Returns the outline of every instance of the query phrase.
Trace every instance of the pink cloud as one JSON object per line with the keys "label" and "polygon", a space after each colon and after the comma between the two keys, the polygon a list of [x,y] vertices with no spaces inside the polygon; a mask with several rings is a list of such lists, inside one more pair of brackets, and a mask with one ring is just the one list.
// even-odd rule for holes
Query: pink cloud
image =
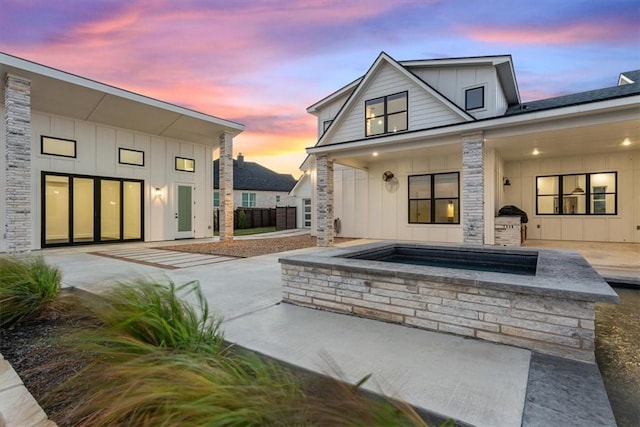
{"label": "pink cloud", "polygon": [[598,22],[580,22],[561,24],[554,26],[528,26],[510,28],[467,27],[459,27],[458,30],[470,38],[479,42],[514,44],[536,44],[540,45],[577,44],[594,42],[598,43],[629,42],[629,34],[637,34],[637,27],[630,22],[609,22],[602,20]]}

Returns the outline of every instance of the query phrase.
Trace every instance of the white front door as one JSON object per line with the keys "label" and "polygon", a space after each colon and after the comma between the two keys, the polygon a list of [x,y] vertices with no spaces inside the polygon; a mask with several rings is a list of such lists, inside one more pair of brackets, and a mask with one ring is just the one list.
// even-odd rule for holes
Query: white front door
{"label": "white front door", "polygon": [[193,186],[190,184],[176,184],[176,201],[175,205],[176,239],[193,238],[195,235],[194,225],[195,213],[195,202],[193,194]]}

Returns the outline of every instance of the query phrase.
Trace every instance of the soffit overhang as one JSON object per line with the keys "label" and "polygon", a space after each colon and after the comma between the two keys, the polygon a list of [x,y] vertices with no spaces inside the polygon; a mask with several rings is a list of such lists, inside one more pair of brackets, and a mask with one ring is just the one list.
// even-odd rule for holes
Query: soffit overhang
{"label": "soffit overhang", "polygon": [[158,136],[217,147],[219,143],[219,135],[226,132],[234,136],[245,130],[243,125],[121,89],[15,57],[0,53],[0,74],[3,83],[0,88],[0,100],[4,104],[4,82],[8,74],[31,80],[31,110],[121,128]]}

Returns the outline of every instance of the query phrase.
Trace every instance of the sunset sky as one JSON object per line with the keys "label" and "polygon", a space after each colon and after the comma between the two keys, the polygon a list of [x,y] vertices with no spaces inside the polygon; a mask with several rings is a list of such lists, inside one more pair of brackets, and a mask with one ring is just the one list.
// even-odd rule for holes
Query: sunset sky
{"label": "sunset sky", "polygon": [[505,54],[512,55],[523,101],[616,85],[618,73],[640,68],[640,0],[490,0],[421,0],[131,0],[0,0],[0,51],[95,80],[244,124],[247,130],[234,139],[234,154],[243,153],[247,161],[256,161],[274,170],[299,176],[298,167],[305,158],[304,148],[315,144],[315,121],[305,108],[366,72],[381,50],[398,60]]}

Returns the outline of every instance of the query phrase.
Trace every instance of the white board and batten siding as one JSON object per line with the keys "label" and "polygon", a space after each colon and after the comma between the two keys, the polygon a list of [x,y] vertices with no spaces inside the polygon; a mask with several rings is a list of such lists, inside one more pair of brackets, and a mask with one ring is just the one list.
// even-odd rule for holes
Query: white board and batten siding
{"label": "white board and batten siding", "polygon": [[464,110],[465,106],[465,90],[480,86],[485,86],[485,108],[469,111],[470,114],[479,119],[490,117],[503,114],[507,107],[507,102],[498,79],[494,66],[481,66],[452,67],[438,68],[412,68],[411,71],[457,105]]}
{"label": "white board and batten siding", "polygon": [[[586,241],[619,242],[631,242],[640,243],[640,236],[636,228],[640,222],[640,183],[640,149],[636,151],[583,155],[505,162],[504,172],[512,184],[504,189],[504,203],[518,206],[528,214],[527,239]],[[617,172],[617,191],[618,197],[617,215],[596,216],[584,215],[536,215],[536,178],[540,176],[562,174],[596,173],[598,172]]]}
{"label": "white board and batten siding", "polygon": [[[336,165],[334,172],[334,217],[340,218],[342,229],[340,235],[347,237],[417,241],[424,241],[462,243],[462,226],[458,224],[408,224],[408,177],[412,175],[447,172],[460,172],[462,167],[461,153],[454,154],[412,158],[408,157],[399,159],[371,162],[367,171]],[[385,170],[393,170],[395,177],[392,183],[385,182],[380,178]]]}
{"label": "white board and batten siding", "polygon": [[[42,208],[41,203],[41,171],[115,178],[144,180],[144,232],[146,241],[174,240],[175,236],[176,184],[189,184],[195,186],[194,197],[196,217],[194,223],[195,237],[212,237],[212,202],[213,197],[212,180],[212,147],[150,135],[132,131],[34,111],[32,115],[32,170],[31,174],[32,202],[32,238],[35,250],[40,247],[41,223]],[[40,139],[41,135],[76,140],[76,158],[64,158],[41,154]],[[132,149],[144,152],[144,166],[121,165],[118,160],[118,148]],[[175,171],[175,156],[195,159],[195,173]],[[155,188],[160,188],[161,197],[155,197]]]}
{"label": "white board and batten siding", "polygon": [[408,130],[422,129],[463,122],[463,118],[402,73],[388,64],[383,64],[372,77],[370,82],[351,104],[348,110],[344,112],[339,127],[332,135],[331,142],[344,142],[365,138],[365,101],[401,92],[408,91]]}

